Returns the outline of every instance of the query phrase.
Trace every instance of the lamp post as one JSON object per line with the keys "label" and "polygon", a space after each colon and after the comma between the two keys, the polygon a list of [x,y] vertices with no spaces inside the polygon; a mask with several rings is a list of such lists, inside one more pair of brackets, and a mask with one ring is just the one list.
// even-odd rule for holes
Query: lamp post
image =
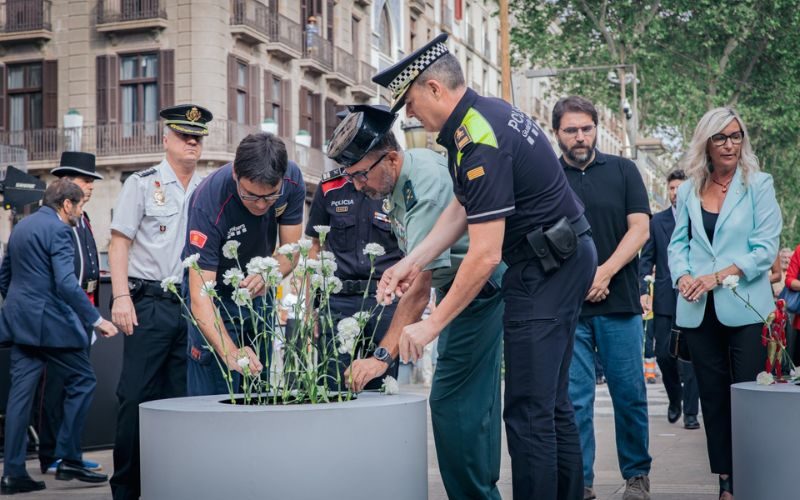
{"label": "lamp post", "polygon": [[544,68],[527,70],[525,74],[527,78],[555,77],[565,73],[616,70],[619,79],[620,89],[620,116],[624,143],[625,132],[626,116],[625,110],[626,94],[626,70],[631,69],[633,76],[632,80],[633,88],[633,103],[631,121],[631,126],[627,129],[630,146],[629,152],[631,157],[635,159],[637,151],[636,146],[638,131],[638,107],[637,68],[636,64],[621,64],[617,65],[602,65],[586,66],[563,68]]}
{"label": "lamp post", "polygon": [[402,122],[401,127],[404,133],[406,142],[406,146],[408,149],[419,148],[426,148],[428,143],[428,136],[422,124],[415,118],[411,118]]}

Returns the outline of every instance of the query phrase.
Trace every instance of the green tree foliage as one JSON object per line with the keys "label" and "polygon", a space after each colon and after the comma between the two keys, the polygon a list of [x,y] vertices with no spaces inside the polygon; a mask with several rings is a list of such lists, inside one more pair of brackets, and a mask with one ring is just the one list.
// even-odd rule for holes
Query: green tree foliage
{"label": "green tree foliage", "polygon": [[[792,247],[800,241],[800,168],[800,32],[800,11],[797,0],[735,0],[727,2],[704,0],[511,0],[512,13],[516,21],[511,33],[516,59],[513,64],[524,67],[567,67],[612,64],[636,64],[638,73],[639,115],[640,129],[646,133],[666,130],[688,143],[695,125],[704,112],[716,106],[734,106],[742,115],[763,168],[773,175],[784,218],[784,243]],[[567,73],[555,79],[555,91],[561,94],[578,93],[614,109],[619,109],[619,86],[608,81],[604,72]]]}

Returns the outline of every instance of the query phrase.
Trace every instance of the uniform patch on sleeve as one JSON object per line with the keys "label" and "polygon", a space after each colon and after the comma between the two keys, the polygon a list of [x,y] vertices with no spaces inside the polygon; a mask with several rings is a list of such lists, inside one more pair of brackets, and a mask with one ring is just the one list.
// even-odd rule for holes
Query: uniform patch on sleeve
{"label": "uniform patch on sleeve", "polygon": [[460,152],[465,147],[473,141],[465,125],[462,125],[457,128],[454,135],[454,140],[457,148]]}
{"label": "uniform patch on sleeve", "polygon": [[285,203],[279,207],[276,207],[275,212],[276,217],[280,217],[285,211],[288,205],[288,202]]}
{"label": "uniform patch on sleeve", "polygon": [[410,179],[405,182],[403,189],[403,196],[404,198],[406,211],[410,210],[416,205],[417,199],[413,188],[414,187]]}
{"label": "uniform patch on sleeve", "polygon": [[189,240],[190,244],[197,247],[202,249],[206,243],[208,238],[205,234],[199,231],[195,230],[191,230],[189,236]]}
{"label": "uniform patch on sleeve", "polygon": [[390,221],[388,216],[384,213],[375,210],[374,214],[374,218],[379,221],[382,222],[389,223]]}
{"label": "uniform patch on sleeve", "polygon": [[483,166],[479,166],[479,167],[472,168],[471,170],[467,171],[467,178],[471,181],[475,179],[485,175],[485,172]]}

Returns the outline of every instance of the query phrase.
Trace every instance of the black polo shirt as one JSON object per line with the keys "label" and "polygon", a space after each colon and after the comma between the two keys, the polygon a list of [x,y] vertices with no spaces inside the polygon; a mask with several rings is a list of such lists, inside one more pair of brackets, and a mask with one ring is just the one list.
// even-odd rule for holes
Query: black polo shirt
{"label": "black polo shirt", "polygon": [[389,217],[385,210],[383,200],[373,200],[357,190],[343,175],[321,183],[316,191],[311,206],[304,234],[310,237],[319,238],[318,232],[314,229],[314,225],[326,225],[332,228],[326,238],[325,247],[335,255],[337,266],[336,276],[344,280],[366,280],[370,278],[370,258],[362,252],[368,243],[377,243],[384,247],[386,254],[375,259],[375,274],[372,279],[379,279],[385,270],[399,261],[402,257],[397,240],[392,232]]}
{"label": "black polo shirt", "polygon": [[[651,214],[647,192],[641,176],[635,164],[630,160],[618,156],[603,154],[595,149],[595,159],[583,170],[569,166],[561,156],[560,160],[572,189],[582,201],[585,207],[585,215],[591,226],[592,234],[597,250],[598,264],[604,263],[613,253],[628,230],[627,216],[636,213]],[[608,297],[599,303],[584,302],[580,316],[592,316],[614,314],[638,314],[642,313],[638,283],[638,255],[622,269],[610,280]]]}
{"label": "black polo shirt", "polygon": [[583,212],[583,206],[569,187],[556,155],[544,133],[532,119],[502,99],[483,97],[468,88],[441,130],[437,141],[448,149],[448,166],[453,183],[455,196],[465,208],[468,223],[477,223],[505,218],[504,253],[521,244],[527,244],[526,234],[540,226],[550,226],[565,217],[574,222]]}

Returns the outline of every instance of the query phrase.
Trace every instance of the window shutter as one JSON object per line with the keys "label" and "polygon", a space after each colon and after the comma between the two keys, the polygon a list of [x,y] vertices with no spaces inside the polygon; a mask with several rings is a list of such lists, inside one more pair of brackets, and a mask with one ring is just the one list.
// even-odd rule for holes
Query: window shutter
{"label": "window shutter", "polygon": [[229,54],[228,59],[228,121],[235,123],[237,120],[237,93],[236,89],[237,79],[237,59],[231,54]]}
{"label": "window shutter", "polygon": [[322,148],[322,98],[320,94],[317,94],[312,96],[312,117],[313,129],[311,133],[312,135],[312,146],[316,148]]}
{"label": "window shutter", "polygon": [[6,117],[6,92],[5,87],[6,81],[5,70],[5,66],[0,65],[0,131],[4,131],[6,127],[5,123]]}
{"label": "window shutter", "polygon": [[[271,96],[272,86],[272,74],[267,69],[263,73],[263,100],[264,104],[263,113],[263,119],[272,118],[272,100]],[[279,123],[276,116],[276,123]]]}
{"label": "window shutter", "polygon": [[108,123],[107,98],[107,74],[108,70],[107,65],[107,56],[96,56],[96,123],[99,125]]}
{"label": "window shutter", "polygon": [[42,78],[43,84],[43,111],[42,122],[43,128],[58,128],[58,87],[57,60],[48,60],[43,62]]}
{"label": "window shutter", "polygon": [[117,55],[108,55],[107,58],[108,62],[107,66],[108,70],[107,86],[108,104],[108,123],[115,124],[119,122],[119,110],[120,106],[119,91],[119,67]]}
{"label": "window shutter", "polygon": [[249,102],[248,111],[249,121],[250,125],[259,125],[261,115],[260,110],[260,66],[256,64],[251,64],[249,67],[249,79],[248,98]]}
{"label": "window shutter", "polygon": [[327,24],[327,38],[332,44],[334,40],[334,0],[327,0],[327,10],[326,14]]}
{"label": "window shutter", "polygon": [[292,137],[292,125],[291,121],[292,111],[292,105],[291,84],[288,79],[284,79],[281,83],[282,88],[281,97],[281,116],[279,122],[280,123],[279,134],[283,137]]}
{"label": "window shutter", "polygon": [[173,106],[175,102],[175,86],[174,57],[174,49],[160,51],[159,56],[159,72],[158,76],[160,108]]}

